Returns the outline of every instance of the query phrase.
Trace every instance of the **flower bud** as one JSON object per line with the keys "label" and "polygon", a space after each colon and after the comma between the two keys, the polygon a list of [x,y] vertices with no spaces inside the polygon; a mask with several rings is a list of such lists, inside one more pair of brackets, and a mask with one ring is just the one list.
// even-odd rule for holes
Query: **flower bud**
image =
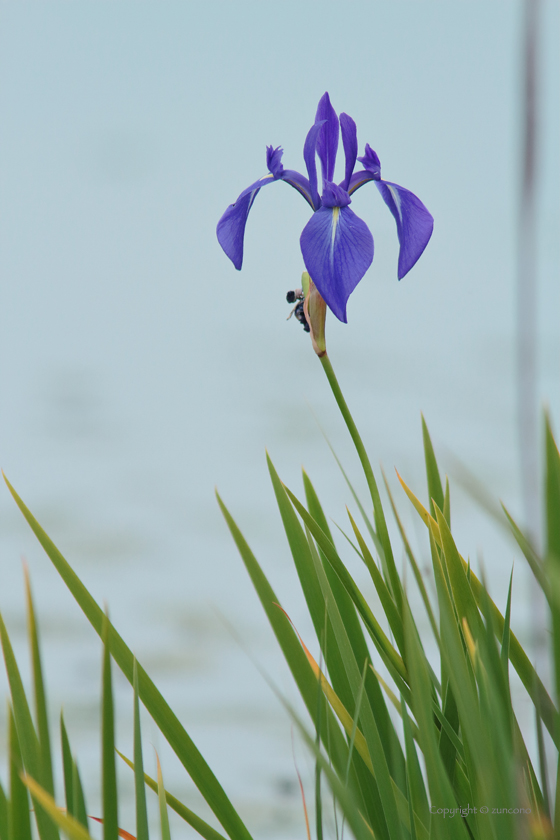
{"label": "flower bud", "polygon": [[327,305],[317,289],[308,273],[304,272],[302,275],[302,288],[305,296],[304,305],[304,313],[310,328],[310,334],[314,351],[320,358],[326,354],[325,331],[325,325]]}

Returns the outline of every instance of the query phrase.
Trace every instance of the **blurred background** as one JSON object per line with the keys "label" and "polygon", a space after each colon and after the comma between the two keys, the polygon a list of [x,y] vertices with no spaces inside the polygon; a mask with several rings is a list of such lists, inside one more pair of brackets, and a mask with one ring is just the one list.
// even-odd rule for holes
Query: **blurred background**
{"label": "blurred background", "polygon": [[[419,413],[424,413],[443,467],[454,479],[461,461],[522,519],[515,400],[516,266],[522,154],[523,4],[517,0],[454,2],[310,2],[96,2],[0,3],[1,122],[0,463],[12,483],[98,600],[108,603],[112,619],[172,705],[256,836],[286,838],[305,832],[288,718],[247,653],[256,658],[292,701],[296,693],[214,499],[217,486],[303,636],[311,634],[267,474],[265,446],[286,483],[300,493],[303,463],[331,517],[343,527],[350,495],[317,425],[316,416],[360,490],[359,466],[308,338],[289,313],[284,293],[298,286],[303,268],[298,239],[310,213],[297,193],[280,182],[259,195],[247,224],[244,270],[238,274],[215,241],[215,223],[240,191],[266,172],[265,145],[284,146],[284,166],[303,171],[302,147],[320,96],[328,89],[335,109],[349,113],[357,123],[360,154],[368,141],[381,158],[382,176],[415,192],[435,216],[434,236],[420,262],[400,284],[396,278],[398,245],[394,221],[374,187],[361,189],[351,205],[373,231],[376,253],[372,267],[350,299],[348,326],[328,318],[327,340],[331,359],[375,465],[382,462],[420,556],[428,562],[428,546],[394,478],[393,466],[426,499]],[[25,624],[21,557],[28,561],[39,613],[53,721],[62,703],[89,794],[89,813],[100,813],[97,785],[100,644],[25,524],[6,489],[0,491],[0,606],[25,668]],[[560,403],[558,196],[558,3],[540,0],[537,199],[537,396],[558,423]],[[515,549],[460,488],[452,490],[453,525],[461,550],[485,568],[498,603],[503,605]],[[145,739],[161,752],[167,788],[198,810],[198,792],[146,718]],[[526,570],[516,563],[515,628],[525,641],[530,628]],[[131,753],[131,696],[127,684],[116,678],[120,746]],[[120,823],[133,831],[130,801],[122,802]],[[296,742],[296,763],[305,776],[310,760]],[[370,592],[357,560],[347,557],[353,572]],[[5,744],[4,704],[0,703],[0,748]],[[147,770],[154,772],[154,758],[147,749]]]}

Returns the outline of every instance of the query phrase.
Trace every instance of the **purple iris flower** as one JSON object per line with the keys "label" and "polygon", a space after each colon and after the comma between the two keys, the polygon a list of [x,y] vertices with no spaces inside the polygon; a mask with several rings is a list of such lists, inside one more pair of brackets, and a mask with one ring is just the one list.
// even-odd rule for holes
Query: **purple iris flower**
{"label": "purple iris flower", "polygon": [[[300,243],[305,266],[314,283],[330,309],[339,320],[346,322],[346,306],[349,297],[372,263],[374,250],[373,238],[367,225],[350,209],[351,195],[368,181],[373,181],[395,219],[400,247],[398,266],[398,280],[407,274],[422,254],[432,234],[433,218],[421,201],[412,193],[399,185],[381,179],[379,158],[367,143],[363,157],[357,158],[358,149],[356,124],[345,112],[338,117],[326,92],[319,103],[314,124],[306,137],[303,154],[308,177],[282,166],[282,147],[267,146],[267,167],[270,173],[252,184],[240,194],[236,202],[228,207],[217,225],[217,234],[220,245],[238,270],[242,268],[244,232],[249,212],[260,189],[268,184],[281,180],[291,185],[307,200],[314,213],[301,234]],[[333,181],[340,130],[345,157],[345,177],[338,185]],[[316,156],[320,159],[322,174],[322,195],[318,191]],[[360,161],[364,168],[354,173],[356,160]]]}

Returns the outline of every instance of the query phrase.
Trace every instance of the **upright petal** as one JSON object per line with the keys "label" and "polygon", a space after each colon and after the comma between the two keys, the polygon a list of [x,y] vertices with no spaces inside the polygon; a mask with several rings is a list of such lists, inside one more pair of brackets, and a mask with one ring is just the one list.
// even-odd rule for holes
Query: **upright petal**
{"label": "upright petal", "polygon": [[340,321],[347,322],[346,307],[348,298],[371,264],[373,257],[373,239],[367,225],[347,206],[342,208],[336,207],[322,207],[314,213],[301,235],[300,242],[306,268],[317,288],[331,310]]}
{"label": "upright petal", "polygon": [[318,209],[321,204],[317,188],[317,175],[315,155],[316,155],[319,132],[324,124],[324,121],[318,121],[312,126],[307,135],[304,145],[304,159],[309,177],[309,187],[314,209]]}
{"label": "upright petal", "polygon": [[343,146],[345,154],[345,178],[341,185],[347,191],[356,161],[358,148],[356,124],[352,118],[344,113],[340,113],[340,124]]}
{"label": "upright petal", "polygon": [[398,266],[398,280],[402,279],[416,263],[426,247],[433,231],[433,218],[421,201],[411,192],[393,183],[385,181],[376,181],[376,185],[395,219],[400,247]]}
{"label": "upright petal", "polygon": [[243,248],[245,228],[249,212],[258,193],[263,186],[274,182],[273,174],[269,174],[255,182],[240,194],[236,202],[227,208],[218,223],[216,232],[219,243],[238,271],[241,269],[243,260]]}
{"label": "upright petal", "polygon": [[339,137],[339,123],[337,115],[332,106],[327,91],[319,102],[315,119],[315,123],[324,121],[323,127],[319,134],[317,145],[317,150],[321,163],[323,179],[329,181],[333,180]]}

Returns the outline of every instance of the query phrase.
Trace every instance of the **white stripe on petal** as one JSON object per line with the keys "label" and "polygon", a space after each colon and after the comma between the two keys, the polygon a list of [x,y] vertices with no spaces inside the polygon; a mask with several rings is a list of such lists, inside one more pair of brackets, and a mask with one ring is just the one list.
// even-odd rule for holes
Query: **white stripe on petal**
{"label": "white stripe on petal", "polygon": [[332,221],[331,244],[331,264],[333,263],[334,257],[334,251],[336,232],[337,227],[339,222],[340,214],[340,208],[335,206],[332,210],[333,214]]}
{"label": "white stripe on petal", "polygon": [[390,192],[395,204],[401,223],[402,225],[403,220],[401,204],[401,198],[398,190],[397,190],[389,184],[385,184]]}

